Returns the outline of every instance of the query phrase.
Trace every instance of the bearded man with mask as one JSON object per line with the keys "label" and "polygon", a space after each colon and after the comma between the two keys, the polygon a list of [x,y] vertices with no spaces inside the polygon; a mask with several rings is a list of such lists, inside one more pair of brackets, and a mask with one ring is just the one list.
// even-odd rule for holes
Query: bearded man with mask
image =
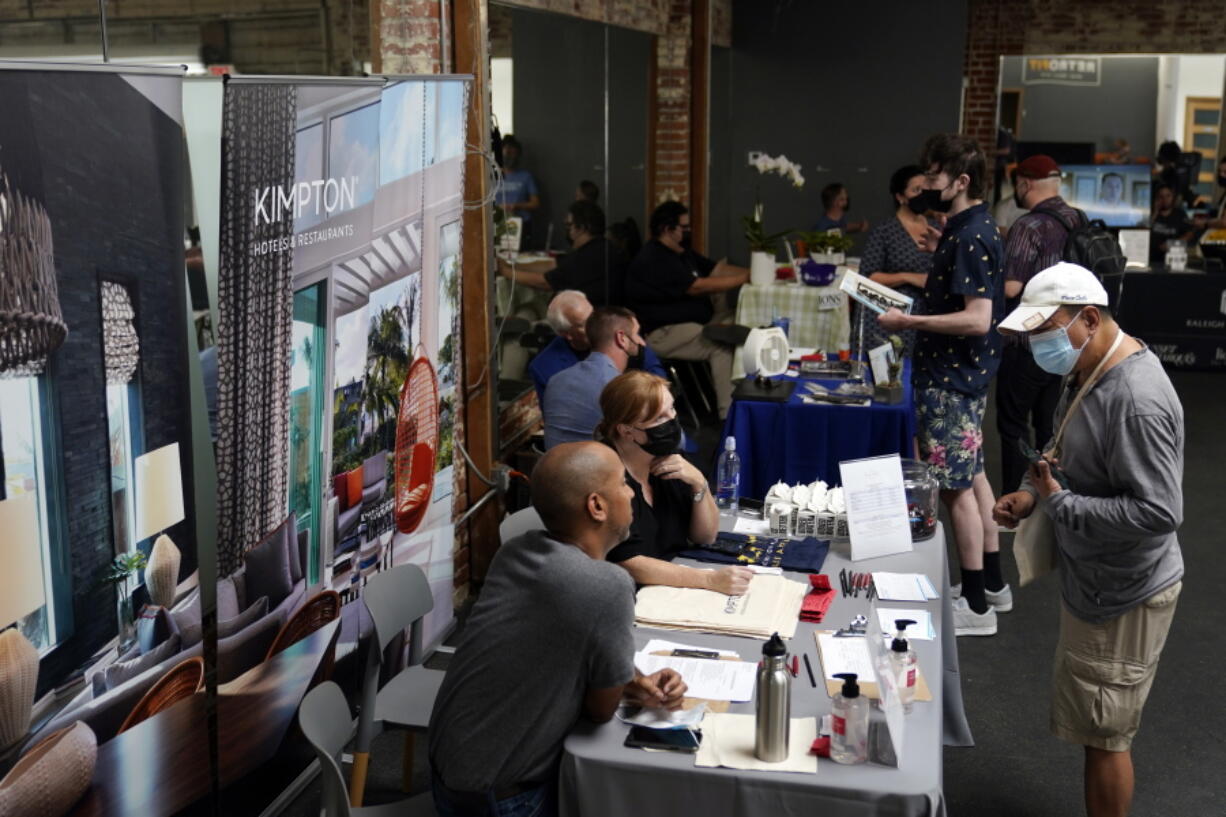
{"label": "bearded man with mask", "polygon": [[[1069,233],[1088,224],[1086,214],[1066,203],[1059,194],[1060,170],[1056,162],[1046,155],[1034,155],[1017,166],[1014,197],[1019,207],[1031,211],[1018,219],[1010,230],[1005,247],[1005,281],[1006,309],[1015,309],[1024,286],[1038,273],[1061,261]],[[1014,491],[1026,474],[1027,462],[1019,447],[1019,441],[1041,450],[1053,434],[1052,419],[1059,396],[1059,379],[1038,367],[1030,353],[1016,335],[1005,334],[1000,369],[996,384],[996,422],[1001,444],[1002,492]],[[988,577],[988,591],[1000,589],[993,577]]]}
{"label": "bearded man with mask", "polygon": [[599,397],[606,384],[627,369],[629,361],[642,353],[645,343],[640,334],[639,322],[633,313],[623,307],[602,307],[592,311],[585,324],[585,333],[592,350],[583,360],[556,374],[548,381],[541,406],[544,423],[544,443],[546,451],[561,443],[592,440],[594,431],[601,418]]}
{"label": "bearded man with mask", "polygon": [[722,343],[703,330],[709,325],[733,322],[731,314],[717,315],[712,296],[733,290],[748,281],[749,270],[728,264],[726,259],[716,262],[690,249],[689,210],[679,202],[669,201],[658,206],[650,218],[651,239],[647,241],[629,267],[626,282],[627,303],[640,320],[648,342],[661,357],[709,362],[721,420],[725,418],[731,402],[732,353],[735,343]]}
{"label": "bearded man with mask", "polygon": [[611,380],[600,395],[601,420],[596,430],[597,437],[616,451],[626,469],[627,481],[634,493],[632,504],[634,518],[629,537],[609,553],[607,559],[624,567],[639,585],[661,585],[707,589],[738,596],[746,591],[752,574],[748,567],[734,566],[711,571],[671,563],[676,554],[690,545],[708,545],[717,538],[720,514],[702,473],[678,453],[681,435],[668,382],[643,371],[630,371]]}
{"label": "bearded man with mask", "polygon": [[1060,263],[1035,275],[1025,287],[1019,306],[1000,323],[1000,332],[1026,335],[1037,366],[1066,380],[1056,415],[1059,429],[1055,443],[1029,470],[1020,490],[1004,495],[995,507],[995,520],[1011,528],[1033,514],[1047,514],[1054,538],[1062,601],[1059,638],[1053,671],[1050,729],[1060,739],[1085,746],[1085,800],[1089,817],[1128,814],[1135,780],[1130,749],[1170,626],[1181,587],[1183,561],[1176,532],[1182,520],[1182,483],[1185,435],[1182,406],[1160,361],[1142,342],[1127,335],[1110,315],[1107,293],[1091,271],[1074,264]]}
{"label": "bearded man with mask", "polygon": [[945,214],[943,231],[930,226],[922,242],[923,248],[934,252],[932,268],[923,287],[923,314],[905,314],[894,308],[877,318],[881,326],[890,331],[917,329],[913,381],[919,455],[933,470],[951,520],[961,568],[961,596],[954,603],[955,632],[958,636],[991,636],[997,631],[996,614],[985,593],[985,563],[999,572],[999,539],[992,512],[995,500],[985,472],[981,430],[989,386],[1000,364],[1001,337],[995,330],[1005,311],[1002,241],[984,200],[987,161],[975,141],[955,134],[937,134],[927,141],[918,164],[924,169],[927,210]]}

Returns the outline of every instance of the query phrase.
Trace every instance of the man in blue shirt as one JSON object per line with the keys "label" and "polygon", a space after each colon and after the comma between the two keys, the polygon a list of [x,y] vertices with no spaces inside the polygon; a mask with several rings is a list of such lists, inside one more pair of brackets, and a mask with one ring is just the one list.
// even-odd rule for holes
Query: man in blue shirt
{"label": "man in blue shirt", "polygon": [[639,324],[633,313],[621,307],[603,307],[593,311],[586,323],[586,334],[593,349],[586,359],[555,375],[548,383],[542,408],[544,419],[545,447],[547,451],[559,443],[590,440],[602,416],[599,400],[601,392],[606,384],[626,370],[629,359],[637,355],[645,343],[640,335]]}
{"label": "man in blue shirt", "polygon": [[918,329],[913,377],[919,453],[936,474],[952,523],[961,566],[961,595],[954,604],[956,635],[994,635],[997,627],[995,604],[1003,613],[1012,607],[1007,585],[987,599],[984,566],[999,575],[999,532],[991,514],[995,501],[984,470],[982,427],[989,385],[1000,364],[1002,339],[996,328],[1005,313],[1002,241],[984,200],[987,161],[975,140],[952,134],[937,134],[926,142],[919,164],[925,171],[927,207],[948,215],[942,232],[930,227],[925,249],[935,252],[924,292],[924,314],[907,315],[894,308],[877,318],[885,330]]}
{"label": "man in blue shirt", "polygon": [[519,167],[523,147],[513,135],[507,134],[502,140],[502,166],[503,178],[496,194],[496,200],[507,216],[517,216],[523,219],[523,231],[525,238],[530,237],[533,212],[540,208],[539,190],[534,178],[530,172]]}
{"label": "man in blue shirt", "polygon": [[[534,357],[528,368],[534,384],[539,404],[543,406],[546,386],[552,377],[587,357],[591,348],[585,330],[585,323],[592,313],[593,307],[582,292],[575,290],[563,290],[555,295],[548,308],[547,319],[557,336]],[[627,368],[644,370],[668,380],[668,375],[655,352],[649,346],[642,346],[642,355],[631,359]]]}

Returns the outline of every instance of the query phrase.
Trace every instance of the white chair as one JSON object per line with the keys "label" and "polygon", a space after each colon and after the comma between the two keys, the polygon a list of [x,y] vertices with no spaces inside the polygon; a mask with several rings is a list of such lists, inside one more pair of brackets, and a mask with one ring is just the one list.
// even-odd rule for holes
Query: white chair
{"label": "white chair", "polygon": [[544,526],[537,511],[531,505],[507,516],[500,524],[499,534],[501,542],[505,543],[512,539],[529,531],[543,529]]}
{"label": "white chair", "polygon": [[[409,787],[413,759],[412,744],[414,732],[426,729],[444,675],[444,671],[428,669],[420,665],[424,658],[423,651],[422,618],[433,609],[433,597],[426,577],[417,565],[403,564],[372,576],[363,591],[362,598],[371,616],[373,631],[366,663],[349,801],[355,806],[362,805],[370,748],[377,724],[396,726],[411,730],[406,734],[403,773],[405,790]],[[393,678],[380,690],[378,686],[382,657],[389,644],[407,628],[411,631],[408,667]]]}
{"label": "white chair", "polygon": [[436,814],[430,792],[396,802],[369,807],[351,807],[337,758],[353,731],[354,726],[345,697],[337,684],[328,681],[314,688],[305,697],[299,709],[299,722],[301,730],[316,752],[321,768],[323,814],[329,817],[431,817]]}

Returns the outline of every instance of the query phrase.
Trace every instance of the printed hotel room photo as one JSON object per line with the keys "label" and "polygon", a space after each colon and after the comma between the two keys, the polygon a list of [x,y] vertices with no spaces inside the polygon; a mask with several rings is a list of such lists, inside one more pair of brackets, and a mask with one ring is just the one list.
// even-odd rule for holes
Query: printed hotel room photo
{"label": "printed hotel room photo", "polygon": [[383,814],[470,817],[805,813],[923,817],[980,813],[1041,817],[1214,813],[1226,713],[1203,682],[1224,568],[1209,555],[1224,519],[1213,466],[1226,455],[1218,428],[1226,352],[1226,15],[1201,3],[877,0],[850,7],[776,0],[628,0],[566,4],[510,0],[72,3],[0,7],[0,817]]}

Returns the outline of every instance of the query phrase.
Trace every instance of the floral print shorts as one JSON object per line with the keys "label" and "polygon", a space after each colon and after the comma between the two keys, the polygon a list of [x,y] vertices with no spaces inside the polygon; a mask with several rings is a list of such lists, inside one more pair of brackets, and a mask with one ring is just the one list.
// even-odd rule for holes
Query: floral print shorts
{"label": "floral print shorts", "polygon": [[920,388],[915,390],[918,446],[921,459],[930,465],[941,489],[952,490],[969,488],[975,475],[984,470],[982,424],[988,396],[972,397],[957,391],[933,388]]}

